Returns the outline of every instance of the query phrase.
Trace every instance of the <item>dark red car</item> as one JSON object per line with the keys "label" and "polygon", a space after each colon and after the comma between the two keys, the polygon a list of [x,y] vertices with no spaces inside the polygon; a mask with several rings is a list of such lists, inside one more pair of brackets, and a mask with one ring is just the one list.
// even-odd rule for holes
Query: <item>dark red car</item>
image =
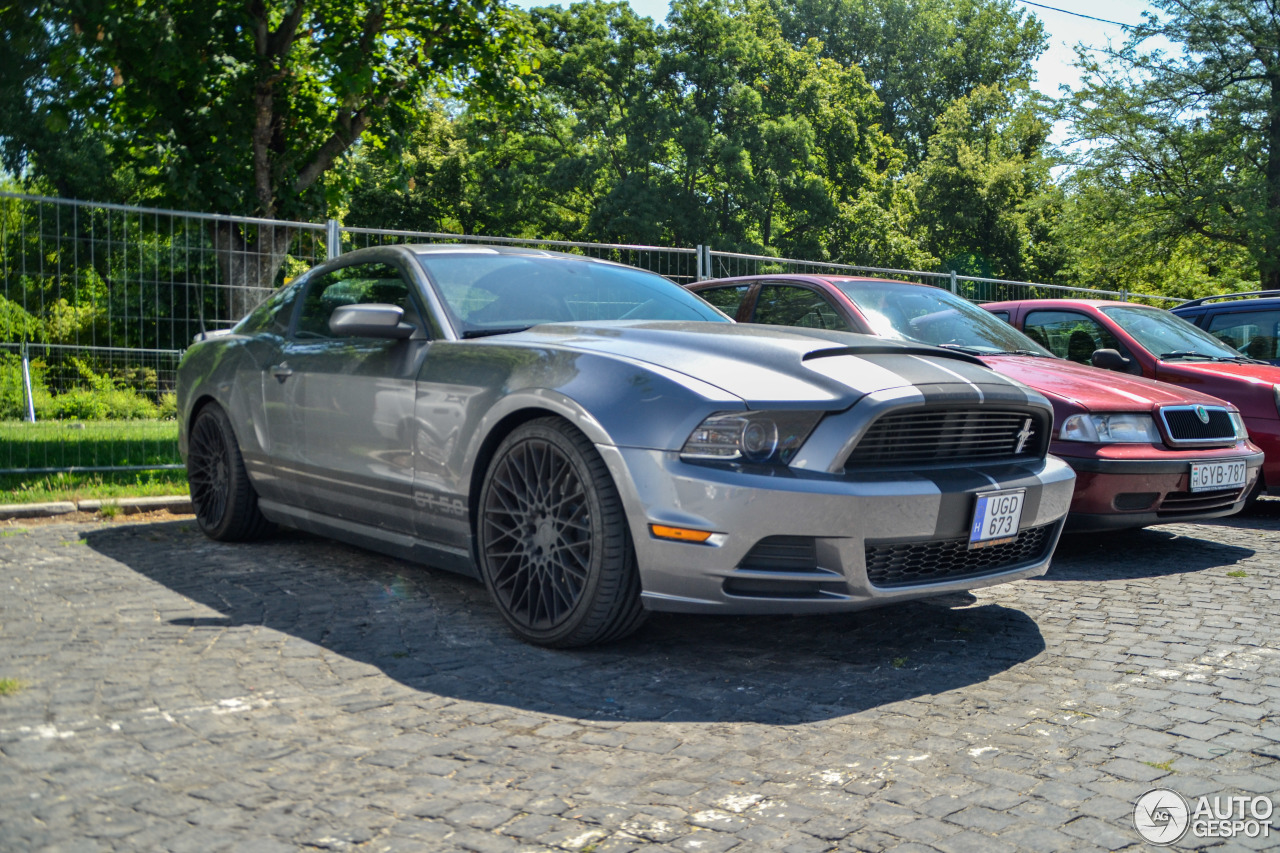
{"label": "dark red car", "polygon": [[697,294],[739,321],[860,332],[961,350],[976,355],[998,373],[1018,380],[1045,395],[1055,408],[1055,426],[1049,450],[1069,463],[1078,475],[1068,523],[1075,530],[1128,528],[1229,515],[1242,508],[1262,466],[1263,454],[1249,441],[1237,407],[1205,394],[1139,377],[1110,373],[1063,359],[966,300],[940,288],[905,282],[842,276],[777,275],[714,280],[689,285]]}
{"label": "dark red car", "polygon": [[1165,382],[1226,400],[1238,407],[1252,441],[1266,453],[1258,489],[1280,495],[1280,367],[1248,357],[1204,330],[1162,309],[1116,301],[1062,299],[1058,300],[1027,300],[985,304],[984,308],[1069,360]]}

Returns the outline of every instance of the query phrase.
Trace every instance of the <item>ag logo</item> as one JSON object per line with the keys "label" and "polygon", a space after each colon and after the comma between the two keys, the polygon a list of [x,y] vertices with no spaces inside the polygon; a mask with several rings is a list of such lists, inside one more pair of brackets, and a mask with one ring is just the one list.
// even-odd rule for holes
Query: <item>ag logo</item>
{"label": "ag logo", "polygon": [[1210,418],[1210,416],[1206,408],[1202,405],[1197,405],[1194,409],[1195,414],[1202,423],[1208,425]]}
{"label": "ag logo", "polygon": [[1186,800],[1178,793],[1170,789],[1156,788],[1141,796],[1135,805],[1133,817],[1134,826],[1146,841],[1158,846],[1170,845],[1181,839],[1189,827],[1190,808]]}

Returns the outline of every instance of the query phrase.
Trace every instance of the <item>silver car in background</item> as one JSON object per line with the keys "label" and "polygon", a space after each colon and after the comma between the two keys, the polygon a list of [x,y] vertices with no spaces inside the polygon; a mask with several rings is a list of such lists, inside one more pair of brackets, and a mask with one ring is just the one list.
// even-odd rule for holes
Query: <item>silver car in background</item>
{"label": "silver car in background", "polygon": [[700,299],[660,276],[613,263],[535,250],[457,246],[389,246],[353,252],[315,268],[283,288],[228,332],[207,336],[190,347],[179,368],[180,438],[199,526],[215,540],[250,540],[278,523],[481,578],[510,628],[530,643],[566,647],[617,639],[636,630],[649,610],[746,614],[844,611],[1039,575],[1046,569],[1072,495],[1071,468],[1046,454],[1052,415],[1046,399],[962,354],[853,334],[734,324]]}

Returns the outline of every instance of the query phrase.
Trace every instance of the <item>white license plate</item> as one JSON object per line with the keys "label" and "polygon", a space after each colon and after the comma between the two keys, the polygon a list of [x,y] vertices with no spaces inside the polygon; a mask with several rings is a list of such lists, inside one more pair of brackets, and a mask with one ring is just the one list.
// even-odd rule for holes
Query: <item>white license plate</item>
{"label": "white license plate", "polygon": [[1247,469],[1244,461],[1192,463],[1190,475],[1190,492],[1196,492],[1224,489],[1241,486],[1246,482]]}
{"label": "white license plate", "polygon": [[1017,538],[1025,494],[1025,490],[1019,489],[978,495],[970,531],[969,548],[973,549],[1011,542]]}

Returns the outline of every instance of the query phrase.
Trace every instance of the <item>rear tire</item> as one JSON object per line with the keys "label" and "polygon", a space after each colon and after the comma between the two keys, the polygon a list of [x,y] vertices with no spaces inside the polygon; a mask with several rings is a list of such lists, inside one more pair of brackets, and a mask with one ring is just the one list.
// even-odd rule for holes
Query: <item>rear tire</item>
{"label": "rear tire", "polygon": [[224,410],[216,403],[209,403],[198,412],[192,423],[188,444],[187,469],[193,507],[199,527],[210,538],[222,541],[244,541],[260,538],[271,530],[272,526],[259,511],[257,495],[249,480],[230,420]]}
{"label": "rear tire", "polygon": [[477,536],[481,575],[504,620],[518,637],[537,645],[565,648],[617,640],[637,630],[648,615],[641,604],[639,576],[625,513],[615,485],[601,457],[586,437],[559,418],[545,418],[522,424],[501,442],[487,472],[480,495]]}

